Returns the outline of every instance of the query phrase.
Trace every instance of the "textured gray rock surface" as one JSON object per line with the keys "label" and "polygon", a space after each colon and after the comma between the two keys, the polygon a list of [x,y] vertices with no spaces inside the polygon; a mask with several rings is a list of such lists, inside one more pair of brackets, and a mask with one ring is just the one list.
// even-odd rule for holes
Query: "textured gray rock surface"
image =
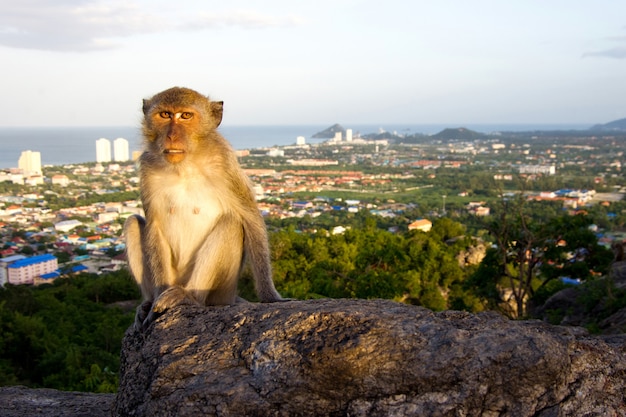
{"label": "textured gray rock surface", "polygon": [[0,416],[6,417],[110,417],[111,405],[114,399],[115,394],[101,394],[59,391],[51,389],[31,389],[19,386],[13,387],[0,387]]}
{"label": "textured gray rock surface", "polygon": [[206,308],[181,306],[169,310],[143,334],[130,329],[124,337],[120,389],[112,407],[112,415],[136,416],[444,416],[626,416],[626,335],[589,337],[579,328],[554,327],[537,321],[511,321],[491,313],[474,315],[460,312],[435,313],[422,308],[380,300],[316,300]]}

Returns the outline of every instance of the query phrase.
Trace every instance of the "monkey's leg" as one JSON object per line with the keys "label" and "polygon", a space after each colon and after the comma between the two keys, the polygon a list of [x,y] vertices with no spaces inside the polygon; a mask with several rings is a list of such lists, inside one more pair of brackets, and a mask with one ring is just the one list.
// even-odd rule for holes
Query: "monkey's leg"
{"label": "monkey's leg", "polygon": [[[177,296],[184,293],[183,289],[177,285],[175,272],[171,263],[171,251],[164,236],[156,223],[152,222],[149,226],[145,228],[142,241],[144,250],[143,254],[145,267],[144,270],[145,282],[150,284],[145,286],[146,292],[144,295],[148,301],[144,302],[138,309],[138,314],[137,319],[143,318],[141,323],[143,330],[147,328],[151,322],[155,320],[157,316],[170,306],[179,304],[185,296]],[[142,310],[141,317],[139,311],[140,307]]]}
{"label": "monkey's leg", "polygon": [[243,228],[240,220],[233,215],[225,214],[218,221],[196,254],[193,270],[185,288],[201,305],[220,305],[235,304],[237,297],[237,285],[243,261]]}
{"label": "monkey's leg", "polygon": [[151,307],[153,299],[154,289],[154,284],[149,276],[143,275],[146,270],[144,263],[145,261],[143,253],[143,239],[145,228],[145,219],[137,215],[132,215],[126,221],[124,227],[124,233],[126,237],[126,250],[130,271],[140,288],[143,299],[142,303],[137,307],[135,319],[135,325],[138,329],[146,318]]}

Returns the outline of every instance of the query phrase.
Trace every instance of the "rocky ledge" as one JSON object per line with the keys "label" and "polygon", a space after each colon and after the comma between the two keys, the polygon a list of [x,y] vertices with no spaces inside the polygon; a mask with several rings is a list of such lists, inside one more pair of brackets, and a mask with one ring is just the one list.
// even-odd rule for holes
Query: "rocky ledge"
{"label": "rocky ledge", "polygon": [[99,394],[79,392],[69,392],[50,389],[32,389],[21,386],[13,387],[0,387],[0,416],[5,417],[109,417],[112,404],[115,394]]}
{"label": "rocky ledge", "polygon": [[52,416],[199,416],[529,416],[546,417],[569,416],[626,416],[626,335],[590,336],[581,328],[552,326],[539,321],[510,321],[494,313],[432,312],[423,308],[380,300],[318,300],[272,304],[242,304],[234,306],[203,308],[186,304],[169,310],[143,334],[129,328],[124,338],[120,387],[117,395],[74,393],[16,387],[0,388],[0,415],[9,417]]}
{"label": "rocky ledge", "polygon": [[143,334],[129,328],[123,344],[120,390],[112,406],[112,414],[124,416],[369,416],[626,416],[626,335],[592,337],[580,328],[550,326],[540,321],[511,321],[491,312],[476,315],[460,312],[434,313],[426,309],[382,300],[318,300],[272,304],[251,304],[206,308],[183,306],[171,309]]}

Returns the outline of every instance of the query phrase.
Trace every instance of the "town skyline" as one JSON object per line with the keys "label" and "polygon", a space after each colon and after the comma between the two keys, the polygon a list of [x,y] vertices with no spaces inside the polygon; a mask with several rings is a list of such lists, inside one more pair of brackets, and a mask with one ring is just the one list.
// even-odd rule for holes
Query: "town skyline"
{"label": "town skyline", "polygon": [[[236,150],[273,147],[296,144],[301,137],[309,143],[319,142],[318,134],[335,126],[343,126],[353,131],[356,136],[374,134],[383,131],[399,135],[408,135],[421,134],[427,136],[439,134],[447,129],[464,128],[486,135],[495,132],[561,131],[586,131],[594,127],[613,130],[626,130],[626,118],[606,122],[598,122],[591,124],[421,124],[388,123],[372,124],[337,123],[331,126],[323,125],[235,126],[224,123],[218,130]],[[124,127],[86,127],[0,128],[0,169],[9,169],[17,166],[16,162],[23,151],[30,150],[41,153],[43,165],[57,165],[69,163],[82,163],[99,160],[97,154],[91,144],[97,138],[119,138],[128,140],[129,154],[141,151],[140,128],[131,126]],[[62,158],[71,158],[71,160],[62,160]],[[49,155],[54,155],[50,162]]]}

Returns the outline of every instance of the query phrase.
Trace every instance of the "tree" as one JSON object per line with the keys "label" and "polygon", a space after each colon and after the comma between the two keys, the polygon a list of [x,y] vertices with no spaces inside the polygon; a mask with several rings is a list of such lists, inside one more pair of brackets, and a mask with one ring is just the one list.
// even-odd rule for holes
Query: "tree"
{"label": "tree", "polygon": [[546,241],[550,236],[541,221],[532,221],[527,198],[523,192],[512,196],[502,196],[492,218],[487,227],[495,241],[497,249],[498,276],[505,279],[507,290],[503,291],[503,297],[505,313],[512,317],[524,317],[526,313],[526,304],[529,298],[533,293],[533,281],[536,276],[536,268],[543,255],[543,250]]}
{"label": "tree", "polygon": [[609,250],[600,246],[596,235],[590,230],[591,218],[585,215],[557,214],[544,204],[530,201],[523,192],[515,195],[502,196],[499,202],[494,208],[494,214],[486,225],[496,244],[495,254],[482,261],[485,266],[476,272],[482,274],[485,270],[496,271],[494,279],[500,290],[500,307],[508,315],[515,318],[524,317],[531,299],[537,290],[541,290],[554,280],[564,277],[576,278],[585,280],[595,275],[607,274],[612,255]]}

